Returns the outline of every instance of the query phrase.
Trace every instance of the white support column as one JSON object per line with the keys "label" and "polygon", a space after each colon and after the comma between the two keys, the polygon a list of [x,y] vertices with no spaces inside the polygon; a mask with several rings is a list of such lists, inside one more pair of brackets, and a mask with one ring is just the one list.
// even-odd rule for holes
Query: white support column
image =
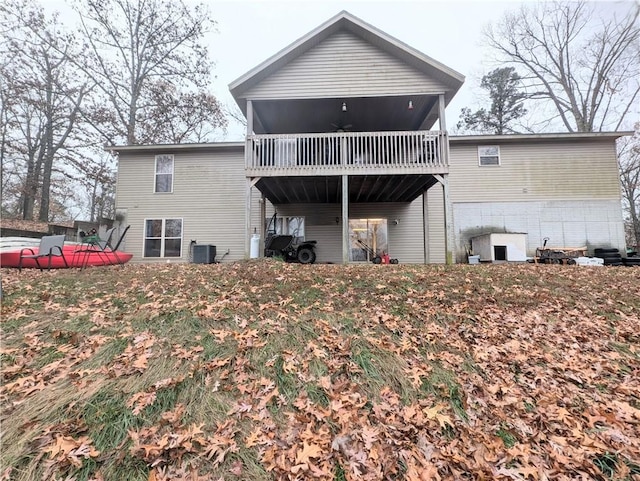
{"label": "white support column", "polygon": [[251,100],[247,100],[246,105],[246,112],[247,124],[246,128],[245,149],[245,168],[253,167],[253,159],[254,153],[252,141],[248,137],[253,134],[253,106]]}
{"label": "white support column", "polygon": [[[249,259],[250,257],[251,236],[252,194],[253,187],[260,178],[256,178],[246,177],[246,192],[245,231],[245,259]],[[253,158],[253,148],[249,139],[249,137],[253,132],[253,106],[251,100],[247,100],[246,107],[247,126],[245,144],[245,167],[249,167],[252,163]]]}
{"label": "white support column", "polygon": [[444,94],[439,94],[438,112],[439,118],[439,122],[440,130],[442,131],[446,131],[447,129],[446,125],[445,108],[445,98]]}
{"label": "white support column", "polygon": [[424,263],[429,265],[430,261],[430,248],[429,235],[428,196],[428,190],[425,190],[422,195],[423,205],[423,229],[424,251]]}
{"label": "white support column", "polygon": [[266,205],[267,199],[263,194],[261,198],[260,211],[260,226],[259,230],[260,236],[260,246],[259,257],[264,257],[264,251],[266,231],[265,225],[266,211]]}
{"label": "white support column", "polygon": [[[452,264],[455,262],[454,257],[454,244],[453,209],[451,200],[448,175],[435,175],[436,179],[442,184],[444,201],[445,227],[445,242],[446,264]],[[443,133],[445,140],[442,147],[445,162],[448,166],[450,153],[445,111],[445,95],[440,93],[438,106],[439,112],[439,119],[440,129]]]}
{"label": "white support column", "polygon": [[445,236],[445,254],[446,264],[452,264],[455,262],[454,255],[455,240],[454,236],[453,217],[453,209],[450,194],[448,175],[433,175],[442,185],[444,206]]}
{"label": "white support column", "polygon": [[247,100],[246,103],[246,107],[247,129],[247,135],[252,135],[254,130],[254,124],[253,105],[251,100]]}
{"label": "white support column", "polygon": [[349,194],[348,175],[343,175],[342,178],[342,252],[342,256],[343,264],[348,264],[349,260],[349,214],[348,216],[349,208]]}
{"label": "white support column", "polygon": [[244,258],[249,260],[250,256],[250,243],[251,233],[252,193],[252,178],[248,177],[246,179],[246,210],[245,217],[246,215],[245,230],[245,254]]}
{"label": "white support column", "polygon": [[446,165],[449,165],[449,139],[447,129],[445,110],[445,98],[444,94],[440,94],[438,106],[439,110],[439,121],[440,129],[443,133],[445,140],[442,146],[442,152],[444,159]]}
{"label": "white support column", "polygon": [[251,231],[252,201],[252,192],[253,188],[256,184],[261,178],[261,177],[252,178],[247,176],[246,191],[246,210],[245,214],[246,218],[245,225],[245,259],[250,259],[250,254],[251,236],[253,232]]}

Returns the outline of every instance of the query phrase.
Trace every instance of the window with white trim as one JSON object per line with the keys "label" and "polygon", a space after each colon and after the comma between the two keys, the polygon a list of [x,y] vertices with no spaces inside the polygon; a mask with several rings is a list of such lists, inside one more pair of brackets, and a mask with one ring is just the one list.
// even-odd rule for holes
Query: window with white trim
{"label": "window with white trim", "polygon": [[145,226],[144,251],[143,256],[152,258],[155,257],[181,257],[182,238],[183,230],[183,223],[182,219],[145,219]]}
{"label": "window with white trim", "polygon": [[173,193],[174,156],[170,154],[161,154],[155,156],[155,174],[154,193]]}
{"label": "window with white trim", "polygon": [[479,166],[500,166],[500,146],[478,146],[478,150]]}

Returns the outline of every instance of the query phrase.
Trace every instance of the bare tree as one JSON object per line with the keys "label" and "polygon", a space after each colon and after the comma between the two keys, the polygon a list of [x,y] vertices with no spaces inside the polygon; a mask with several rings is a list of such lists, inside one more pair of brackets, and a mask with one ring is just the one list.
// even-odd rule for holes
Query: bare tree
{"label": "bare tree", "polygon": [[151,101],[148,108],[149,120],[140,123],[140,132],[144,138],[155,139],[171,143],[196,142],[203,142],[212,138],[215,132],[225,127],[227,122],[220,104],[216,98],[205,91],[191,92],[181,92],[171,83],[161,80],[150,85],[148,94]]}
{"label": "bare tree", "polygon": [[612,2],[604,6],[584,1],[575,2],[556,1],[524,5],[519,11],[507,14],[498,25],[489,25],[484,32],[485,42],[497,52],[499,61],[515,66],[523,76],[524,83],[531,98],[549,100],[566,130],[584,132],[608,129],[618,130],[638,106],[640,91],[640,27],[638,21],[640,5],[633,3],[618,3],[617,8],[624,8],[624,12],[618,16],[609,13],[600,20],[594,14],[598,8],[611,8]]}
{"label": "bare tree", "polygon": [[[2,192],[2,210],[3,214],[9,213],[12,209],[8,208],[5,201],[8,192],[15,183],[15,178],[18,173],[9,154],[7,147],[9,140],[10,129],[15,126],[15,118],[13,106],[14,95],[8,81],[8,70],[9,62],[7,56],[1,56],[0,59],[0,162],[0,192]],[[0,52],[6,51],[6,41],[0,42]],[[0,31],[0,39],[4,39],[4,35]]]}
{"label": "bare tree", "polygon": [[1,70],[4,99],[11,99],[9,104],[2,103],[10,112],[3,112],[3,118],[11,118],[11,123],[5,124],[2,139],[3,171],[11,164],[15,168],[22,168],[20,213],[24,219],[34,219],[36,205],[39,205],[38,220],[49,221],[51,183],[56,161],[60,159],[59,153],[66,148],[79,119],[80,107],[90,87],[75,70],[71,59],[80,54],[74,37],[65,32],[55,16],[47,18],[40,7],[28,0],[10,0],[0,5],[0,30],[3,35],[2,52],[10,61],[6,62]]}
{"label": "bare tree", "polygon": [[[208,128],[222,127],[226,124],[217,101],[205,91],[211,80],[212,65],[202,37],[216,26],[204,5],[190,7],[181,0],[87,0],[78,4],[77,9],[81,16],[83,33],[88,43],[90,55],[78,64],[99,86],[104,104],[101,121],[93,124],[110,143],[124,142],[128,144],[186,141],[199,136]],[[157,116],[168,108],[173,115]],[[195,113],[199,124],[189,120]],[[206,99],[205,104],[200,107],[195,103]],[[202,124],[207,119],[209,126]]]}
{"label": "bare tree", "polygon": [[640,122],[635,124],[635,134],[630,137],[624,137],[620,139],[618,143],[620,178],[623,203],[627,216],[626,220],[627,228],[627,244],[635,246],[637,250],[640,249]]}
{"label": "bare tree", "polygon": [[241,126],[246,127],[247,121],[244,115],[238,106],[234,101],[233,103],[224,105],[224,111],[227,117],[231,119],[234,122]]}
{"label": "bare tree", "polygon": [[115,213],[115,184],[116,170],[114,157],[99,147],[88,146],[85,148],[77,149],[68,156],[68,163],[74,167],[77,174],[73,181],[78,187],[78,195],[76,201],[82,204],[90,222],[97,221],[101,218],[112,218]]}

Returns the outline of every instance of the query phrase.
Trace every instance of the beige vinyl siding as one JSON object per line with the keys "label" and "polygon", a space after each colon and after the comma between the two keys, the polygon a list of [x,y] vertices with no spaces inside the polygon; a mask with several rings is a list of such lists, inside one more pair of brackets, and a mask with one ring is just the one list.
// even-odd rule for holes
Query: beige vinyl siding
{"label": "beige vinyl siding", "polygon": [[[535,140],[500,143],[488,137],[486,144],[458,144],[452,140],[450,148],[450,179],[456,240],[456,258],[458,262],[465,262],[465,247],[469,246],[471,237],[492,232],[515,232],[527,234],[527,254],[533,257],[536,247],[541,246],[545,237],[549,237],[552,246],[586,246],[591,250],[596,247],[610,247],[625,248],[615,144],[611,138],[595,139],[573,139],[546,141]],[[500,145],[500,166],[478,166],[478,145]]]}
{"label": "beige vinyl siding", "polygon": [[342,228],[341,220],[337,225],[335,218],[341,216],[341,204],[288,204],[275,206],[279,216],[301,216],[305,217],[305,240],[317,240],[316,253],[318,262],[327,263],[325,262],[342,263],[342,240],[341,236]]}
{"label": "beige vinyl siding", "polygon": [[309,225],[306,229],[306,240],[317,240],[316,248],[317,262],[342,263],[342,233],[340,224],[339,226],[333,225]]}
{"label": "beige vinyl siding", "polygon": [[[155,153],[140,153],[124,152],[120,154],[119,161],[116,205],[119,210],[126,210],[126,224],[132,225],[127,235],[126,250],[134,255],[133,261],[156,262],[167,262],[167,258],[143,258],[144,219],[183,218],[182,258],[170,258],[170,262],[187,261],[189,257],[189,242],[194,239],[200,244],[216,244],[218,260],[227,250],[231,251],[223,261],[232,261],[244,258],[244,249],[246,181],[244,174],[244,154],[241,148],[236,150],[186,152],[158,151],[157,153],[174,154],[174,170],[173,193],[154,193],[154,175]],[[253,198],[252,223],[257,227],[259,223],[259,195],[255,194]]]}
{"label": "beige vinyl siding", "polygon": [[[389,255],[393,258],[397,258],[400,263],[424,263],[423,238],[424,240],[422,203],[420,198],[412,203],[355,204],[350,207],[350,218],[376,218],[381,217],[387,219],[389,242]],[[397,226],[393,223],[395,219],[399,220]]]}
{"label": "beige vinyl siding", "polygon": [[[440,182],[430,188],[427,193],[428,211],[428,231],[429,253],[428,263],[446,263],[445,244],[444,205],[443,189]],[[422,202],[421,197],[418,202]]]}
{"label": "beige vinyl siding", "polygon": [[[411,203],[384,203],[354,204],[350,205],[349,213],[350,219],[369,218],[386,218],[388,222],[389,253],[392,258],[397,258],[400,263],[424,263],[423,236],[423,218],[422,197]],[[327,262],[342,263],[342,228],[341,219],[336,224],[336,217],[341,218],[341,204],[291,204],[277,206],[278,215],[285,216],[304,216],[306,239],[318,241],[316,252],[318,262]],[[432,262],[442,262],[444,258],[444,247],[438,238],[438,234],[434,232],[432,249],[441,251],[432,253]],[[435,221],[439,222],[442,216],[435,212],[431,215]],[[436,199],[430,206],[430,210],[439,208]],[[443,231],[442,226],[437,226],[433,232]],[[393,223],[397,218],[398,224]]]}
{"label": "beige vinyl siding", "polygon": [[320,98],[370,96],[427,93],[440,93],[450,90],[446,86],[380,49],[351,33],[342,31],[336,33],[291,62],[243,94],[243,97],[256,100],[267,99]]}
{"label": "beige vinyl siding", "polygon": [[[500,145],[500,166],[478,166],[478,144],[462,145],[452,142],[450,148],[450,181],[452,202],[492,202],[603,199],[620,199],[620,192],[614,142],[610,139],[587,141],[581,139],[577,141],[531,142],[505,143]],[[486,145],[497,145],[488,138]]]}

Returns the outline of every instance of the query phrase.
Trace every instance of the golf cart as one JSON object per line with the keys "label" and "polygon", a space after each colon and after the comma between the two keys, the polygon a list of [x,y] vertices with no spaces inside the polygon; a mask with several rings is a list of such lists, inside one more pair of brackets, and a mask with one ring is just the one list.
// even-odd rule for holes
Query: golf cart
{"label": "golf cart", "polygon": [[286,262],[298,262],[302,264],[311,264],[315,262],[316,258],[315,248],[317,241],[299,241],[300,237],[296,235],[297,230],[290,234],[277,234],[276,222],[278,215],[274,213],[268,225],[265,243],[265,257],[282,256]]}

